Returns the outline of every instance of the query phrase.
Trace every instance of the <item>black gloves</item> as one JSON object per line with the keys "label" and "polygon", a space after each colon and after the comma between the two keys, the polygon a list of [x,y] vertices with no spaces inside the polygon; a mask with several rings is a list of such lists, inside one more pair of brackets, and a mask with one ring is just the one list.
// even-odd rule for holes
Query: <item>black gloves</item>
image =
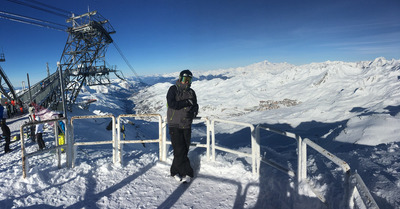
{"label": "black gloves", "polygon": [[[198,104],[193,104],[195,105],[189,106],[191,107],[187,114],[188,117],[193,119],[194,118],[197,116],[199,107]],[[188,99],[191,101],[193,100]]]}

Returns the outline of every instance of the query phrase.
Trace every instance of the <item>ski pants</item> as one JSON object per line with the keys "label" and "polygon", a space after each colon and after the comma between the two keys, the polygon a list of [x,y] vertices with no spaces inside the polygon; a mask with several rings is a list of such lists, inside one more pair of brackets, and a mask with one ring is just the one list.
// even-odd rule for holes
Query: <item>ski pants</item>
{"label": "ski pants", "polygon": [[169,127],[169,133],[171,137],[171,141],[173,149],[174,154],[174,158],[170,169],[171,175],[172,176],[176,176],[174,175],[178,174],[183,177],[187,175],[188,176],[193,177],[194,175],[188,156],[187,156],[189,151],[191,136],[191,129],[181,129],[173,127]]}
{"label": "ski pants", "polygon": [[10,143],[10,136],[5,136],[5,142],[6,142],[4,147],[5,149],[5,153],[11,152],[10,151],[10,147],[9,149]]}
{"label": "ski pants", "polygon": [[44,147],[45,149],[45,144],[43,140],[42,133],[37,133],[36,136],[36,140],[39,146],[39,148],[41,151]]}

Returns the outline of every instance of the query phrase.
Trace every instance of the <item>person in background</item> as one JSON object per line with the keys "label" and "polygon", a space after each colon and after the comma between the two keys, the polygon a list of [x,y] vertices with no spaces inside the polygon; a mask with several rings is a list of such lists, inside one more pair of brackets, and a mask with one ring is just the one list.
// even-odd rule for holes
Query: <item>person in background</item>
{"label": "person in background", "polygon": [[[44,124],[42,123],[38,124],[36,126],[35,132],[36,140],[38,144],[40,150],[44,149],[45,148],[45,144],[43,140],[43,128]],[[37,117],[37,121],[40,121],[40,117]]]}
{"label": "person in background", "polygon": [[[29,103],[28,113],[29,111],[29,121],[32,122],[36,121],[35,114],[35,109],[33,101],[30,105]],[[34,127],[33,125],[29,127],[30,132],[29,137],[30,135],[31,140],[35,142],[35,125]]]}
{"label": "person in background", "polygon": [[10,104],[7,100],[5,104],[7,111],[7,118],[10,118],[11,117],[11,113],[10,110],[11,112],[10,108],[9,104],[10,106]]}
{"label": "person in background", "polygon": [[32,102],[30,105],[29,103],[28,113],[29,111],[29,117],[30,121],[35,121],[35,108]]}
{"label": "person in background", "polygon": [[6,124],[6,123],[5,119],[1,119],[0,121],[0,125],[2,130],[2,135],[5,139],[6,142],[5,145],[4,149],[6,154],[7,153],[11,151],[9,147],[10,145],[11,133],[9,128]]}
{"label": "person in background", "polygon": [[4,117],[4,108],[1,104],[0,106],[0,119],[1,121]]}
{"label": "person in background", "polygon": [[7,102],[4,104],[6,105],[7,113],[7,117],[10,118],[11,118],[11,109],[10,104],[11,103]]}
{"label": "person in background", "polygon": [[[64,145],[65,143],[65,125],[63,121],[61,119],[56,126],[57,126],[58,132],[57,130],[58,134],[58,144],[60,145]],[[58,114],[58,118],[62,118],[64,117],[63,114]],[[60,149],[63,151],[64,151],[64,149]]]}
{"label": "person in background", "polygon": [[21,115],[24,114],[23,109],[23,104],[21,100],[19,99],[17,103],[19,107],[20,113]]}
{"label": "person in background", "polygon": [[[61,134],[65,134],[65,125],[63,121],[61,120],[59,121],[58,122],[58,133]],[[62,118],[64,117],[62,113],[60,113],[59,115],[58,113],[58,118]]]}
{"label": "person in background", "polygon": [[15,100],[11,100],[11,107],[10,105],[11,109],[11,114],[13,117],[16,113]]}
{"label": "person in background", "polygon": [[191,125],[194,117],[196,117],[198,110],[197,98],[194,90],[190,88],[191,86],[193,74],[188,70],[183,70],[180,74],[178,79],[175,84],[170,87],[167,94],[167,103],[168,107],[167,114],[167,121],[174,154],[174,158],[170,169],[170,173],[177,181],[190,182],[194,175],[188,156],[189,149],[191,141]]}

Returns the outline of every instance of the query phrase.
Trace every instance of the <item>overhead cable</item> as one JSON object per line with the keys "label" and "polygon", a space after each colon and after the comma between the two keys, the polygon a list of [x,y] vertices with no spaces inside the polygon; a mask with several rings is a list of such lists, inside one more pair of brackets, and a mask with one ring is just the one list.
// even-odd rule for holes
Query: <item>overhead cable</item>
{"label": "overhead cable", "polygon": [[68,26],[53,22],[48,21],[35,18],[21,15],[13,13],[2,11],[0,9],[0,14],[12,16],[25,19],[34,21],[41,22],[46,24],[50,24],[60,26],[66,28],[68,28]]}
{"label": "overhead cable", "polygon": [[6,0],[17,4],[18,4],[29,7],[39,10],[49,13],[59,16],[63,17],[64,18],[69,18],[69,16],[64,14],[63,14],[53,11],[46,9],[40,7],[35,5],[29,4],[25,2],[17,0]]}
{"label": "overhead cable", "polygon": [[13,21],[22,23],[27,24],[28,24],[41,27],[52,29],[65,32],[65,30],[63,29],[57,28],[53,26],[43,24],[39,23],[37,23],[30,21],[20,19],[11,17],[9,16],[3,15],[5,14],[0,14],[0,18],[1,18]]}
{"label": "overhead cable", "polygon": [[122,52],[121,50],[115,42],[114,40],[113,43],[113,44],[121,56],[124,60],[126,64],[127,64],[130,69],[134,74],[140,82],[142,82],[139,76],[129,62]]}
{"label": "overhead cable", "polygon": [[53,6],[47,4],[34,0],[29,0],[29,1],[43,6],[51,9],[56,10],[60,12],[67,14],[65,15],[70,15],[72,12],[67,11]]}

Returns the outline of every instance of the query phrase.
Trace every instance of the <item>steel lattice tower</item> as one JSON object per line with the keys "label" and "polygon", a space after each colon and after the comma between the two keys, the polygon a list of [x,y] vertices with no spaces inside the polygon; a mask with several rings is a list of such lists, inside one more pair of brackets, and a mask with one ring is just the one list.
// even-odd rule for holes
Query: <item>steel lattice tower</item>
{"label": "steel lattice tower", "polygon": [[68,104],[70,105],[74,103],[83,85],[105,85],[110,83],[109,76],[110,71],[116,73],[116,69],[111,69],[106,66],[105,58],[105,54],[109,46],[113,41],[110,35],[116,32],[108,21],[95,11],[78,16],[74,17],[74,16],[67,20],[67,23],[72,23],[72,27],[68,28],[69,35],[60,60],[60,66],[63,72],[65,87],[65,91]]}

